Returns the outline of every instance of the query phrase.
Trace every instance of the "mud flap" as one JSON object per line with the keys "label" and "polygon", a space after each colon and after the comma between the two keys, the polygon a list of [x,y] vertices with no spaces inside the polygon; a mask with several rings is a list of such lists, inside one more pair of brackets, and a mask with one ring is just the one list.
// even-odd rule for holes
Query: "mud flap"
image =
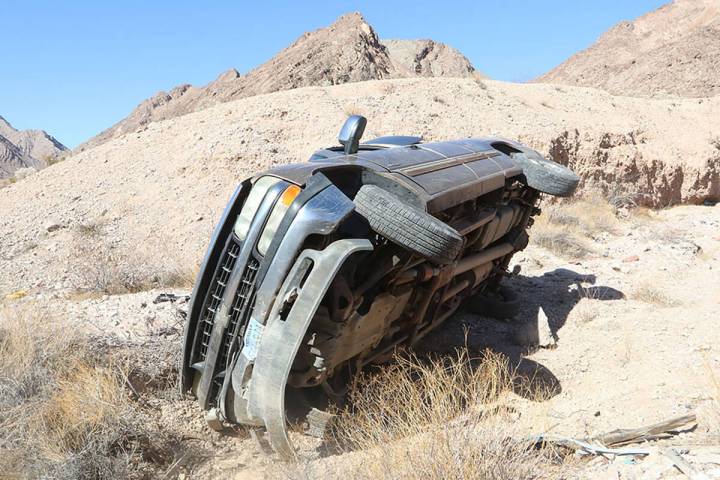
{"label": "mud flap", "polygon": [[348,257],[356,252],[373,250],[372,244],[367,239],[346,239],[335,242],[322,251],[306,250],[301,253],[280,289],[266,326],[255,326],[261,330],[247,340],[242,354],[255,361],[248,390],[248,411],[251,417],[259,418],[266,427],[268,439],[274,450],[284,459],[293,460],[296,454],[288,435],[285,410],[285,389],[291,367],[307,330],[321,301],[338,271]]}

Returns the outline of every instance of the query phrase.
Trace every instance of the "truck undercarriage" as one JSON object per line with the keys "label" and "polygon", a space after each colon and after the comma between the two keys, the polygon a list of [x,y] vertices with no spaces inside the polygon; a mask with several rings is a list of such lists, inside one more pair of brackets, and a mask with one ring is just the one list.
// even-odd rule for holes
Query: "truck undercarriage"
{"label": "truck undercarriage", "polygon": [[578,182],[572,172],[542,165],[542,174],[552,173],[552,185],[535,180],[537,167],[527,167],[529,162],[549,162],[520,144],[492,139],[395,146],[358,145],[362,129],[356,125],[343,149],[320,150],[309,163],[282,167],[245,181],[232,198],[213,237],[193,293],[186,331],[182,370],[183,390],[195,393],[211,424],[219,429],[225,421],[264,429],[273,448],[285,458],[292,458],[294,450],[287,434],[287,416],[311,418],[330,404],[340,403],[352,378],[368,364],[387,361],[398,347],[410,347],[450,317],[467,299],[497,291],[513,254],[526,247],[533,214],[537,214],[540,193],[571,194]]}

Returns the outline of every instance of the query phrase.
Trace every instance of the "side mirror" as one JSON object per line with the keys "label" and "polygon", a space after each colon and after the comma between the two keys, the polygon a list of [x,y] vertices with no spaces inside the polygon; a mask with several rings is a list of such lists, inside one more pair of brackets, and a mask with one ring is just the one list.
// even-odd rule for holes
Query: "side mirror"
{"label": "side mirror", "polygon": [[352,115],[345,122],[338,136],[339,143],[344,146],[344,154],[355,154],[358,150],[360,140],[363,134],[368,120],[364,117],[359,115]]}

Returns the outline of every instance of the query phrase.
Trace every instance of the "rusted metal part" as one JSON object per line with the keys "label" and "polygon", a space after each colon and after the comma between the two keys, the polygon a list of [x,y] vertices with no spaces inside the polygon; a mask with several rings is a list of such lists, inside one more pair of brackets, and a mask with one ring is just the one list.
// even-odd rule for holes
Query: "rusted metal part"
{"label": "rusted metal part", "polygon": [[458,282],[454,285],[448,288],[441,298],[441,302],[444,303],[450,299],[454,297],[467,288],[472,285],[470,279],[463,279]]}
{"label": "rusted metal part", "polygon": [[506,243],[501,244],[483,251],[477,254],[466,257],[460,260],[457,265],[454,272],[455,275],[459,275],[475,268],[479,266],[490,262],[513,252],[514,248],[512,244]]}

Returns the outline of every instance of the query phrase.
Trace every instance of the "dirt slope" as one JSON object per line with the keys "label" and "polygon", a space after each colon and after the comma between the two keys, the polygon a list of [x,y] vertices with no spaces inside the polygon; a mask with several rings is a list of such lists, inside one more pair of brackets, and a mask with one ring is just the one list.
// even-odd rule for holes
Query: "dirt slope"
{"label": "dirt slope", "polygon": [[433,78],[374,81],[328,87],[309,87],[227,102],[192,114],[149,125],[142,131],[117,138],[74,156],[0,191],[0,293],[20,288],[73,288],[71,272],[89,261],[78,248],[82,226],[101,226],[105,236],[92,242],[111,244],[115,256],[130,255],[151,259],[154,264],[191,264],[200,260],[214,224],[236,184],[247,175],[275,164],[306,160],[315,148],[336,144],[336,135],[348,112],[361,112],[370,119],[365,138],[385,134],[423,134],[429,141],[495,134],[522,140],[574,168],[583,178],[582,189],[601,188],[611,195],[629,195],[648,205],[663,206],[720,197],[720,125],[714,121],[720,114],[720,99],[676,101],[614,97],[600,90],[544,85],[521,85],[490,81]]}
{"label": "dirt slope", "polygon": [[39,168],[47,165],[47,159],[67,149],[62,144],[42,130],[17,130],[6,120],[0,115],[0,178],[10,177],[17,169],[30,167]]}
{"label": "dirt slope", "polygon": [[81,146],[80,149],[86,149],[123,134],[133,132],[147,124],[201,110],[216,104],[260,94],[309,86],[324,86],[369,80],[422,76],[441,76],[466,77],[473,74],[474,68],[460,52],[443,44],[428,40],[391,42],[388,49],[372,28],[358,12],[342,16],[330,26],[306,33],[270,60],[244,75],[233,69],[228,70],[211,83],[203,87],[181,85],[168,92],[161,92],[143,102],[127,117]]}
{"label": "dirt slope", "polygon": [[714,96],[720,93],[720,0],[677,0],[637,19],[620,23],[607,32],[591,47],[576,54],[559,66],[536,80],[542,82],[601,88],[615,94],[645,96],[669,94],[692,97]]}

